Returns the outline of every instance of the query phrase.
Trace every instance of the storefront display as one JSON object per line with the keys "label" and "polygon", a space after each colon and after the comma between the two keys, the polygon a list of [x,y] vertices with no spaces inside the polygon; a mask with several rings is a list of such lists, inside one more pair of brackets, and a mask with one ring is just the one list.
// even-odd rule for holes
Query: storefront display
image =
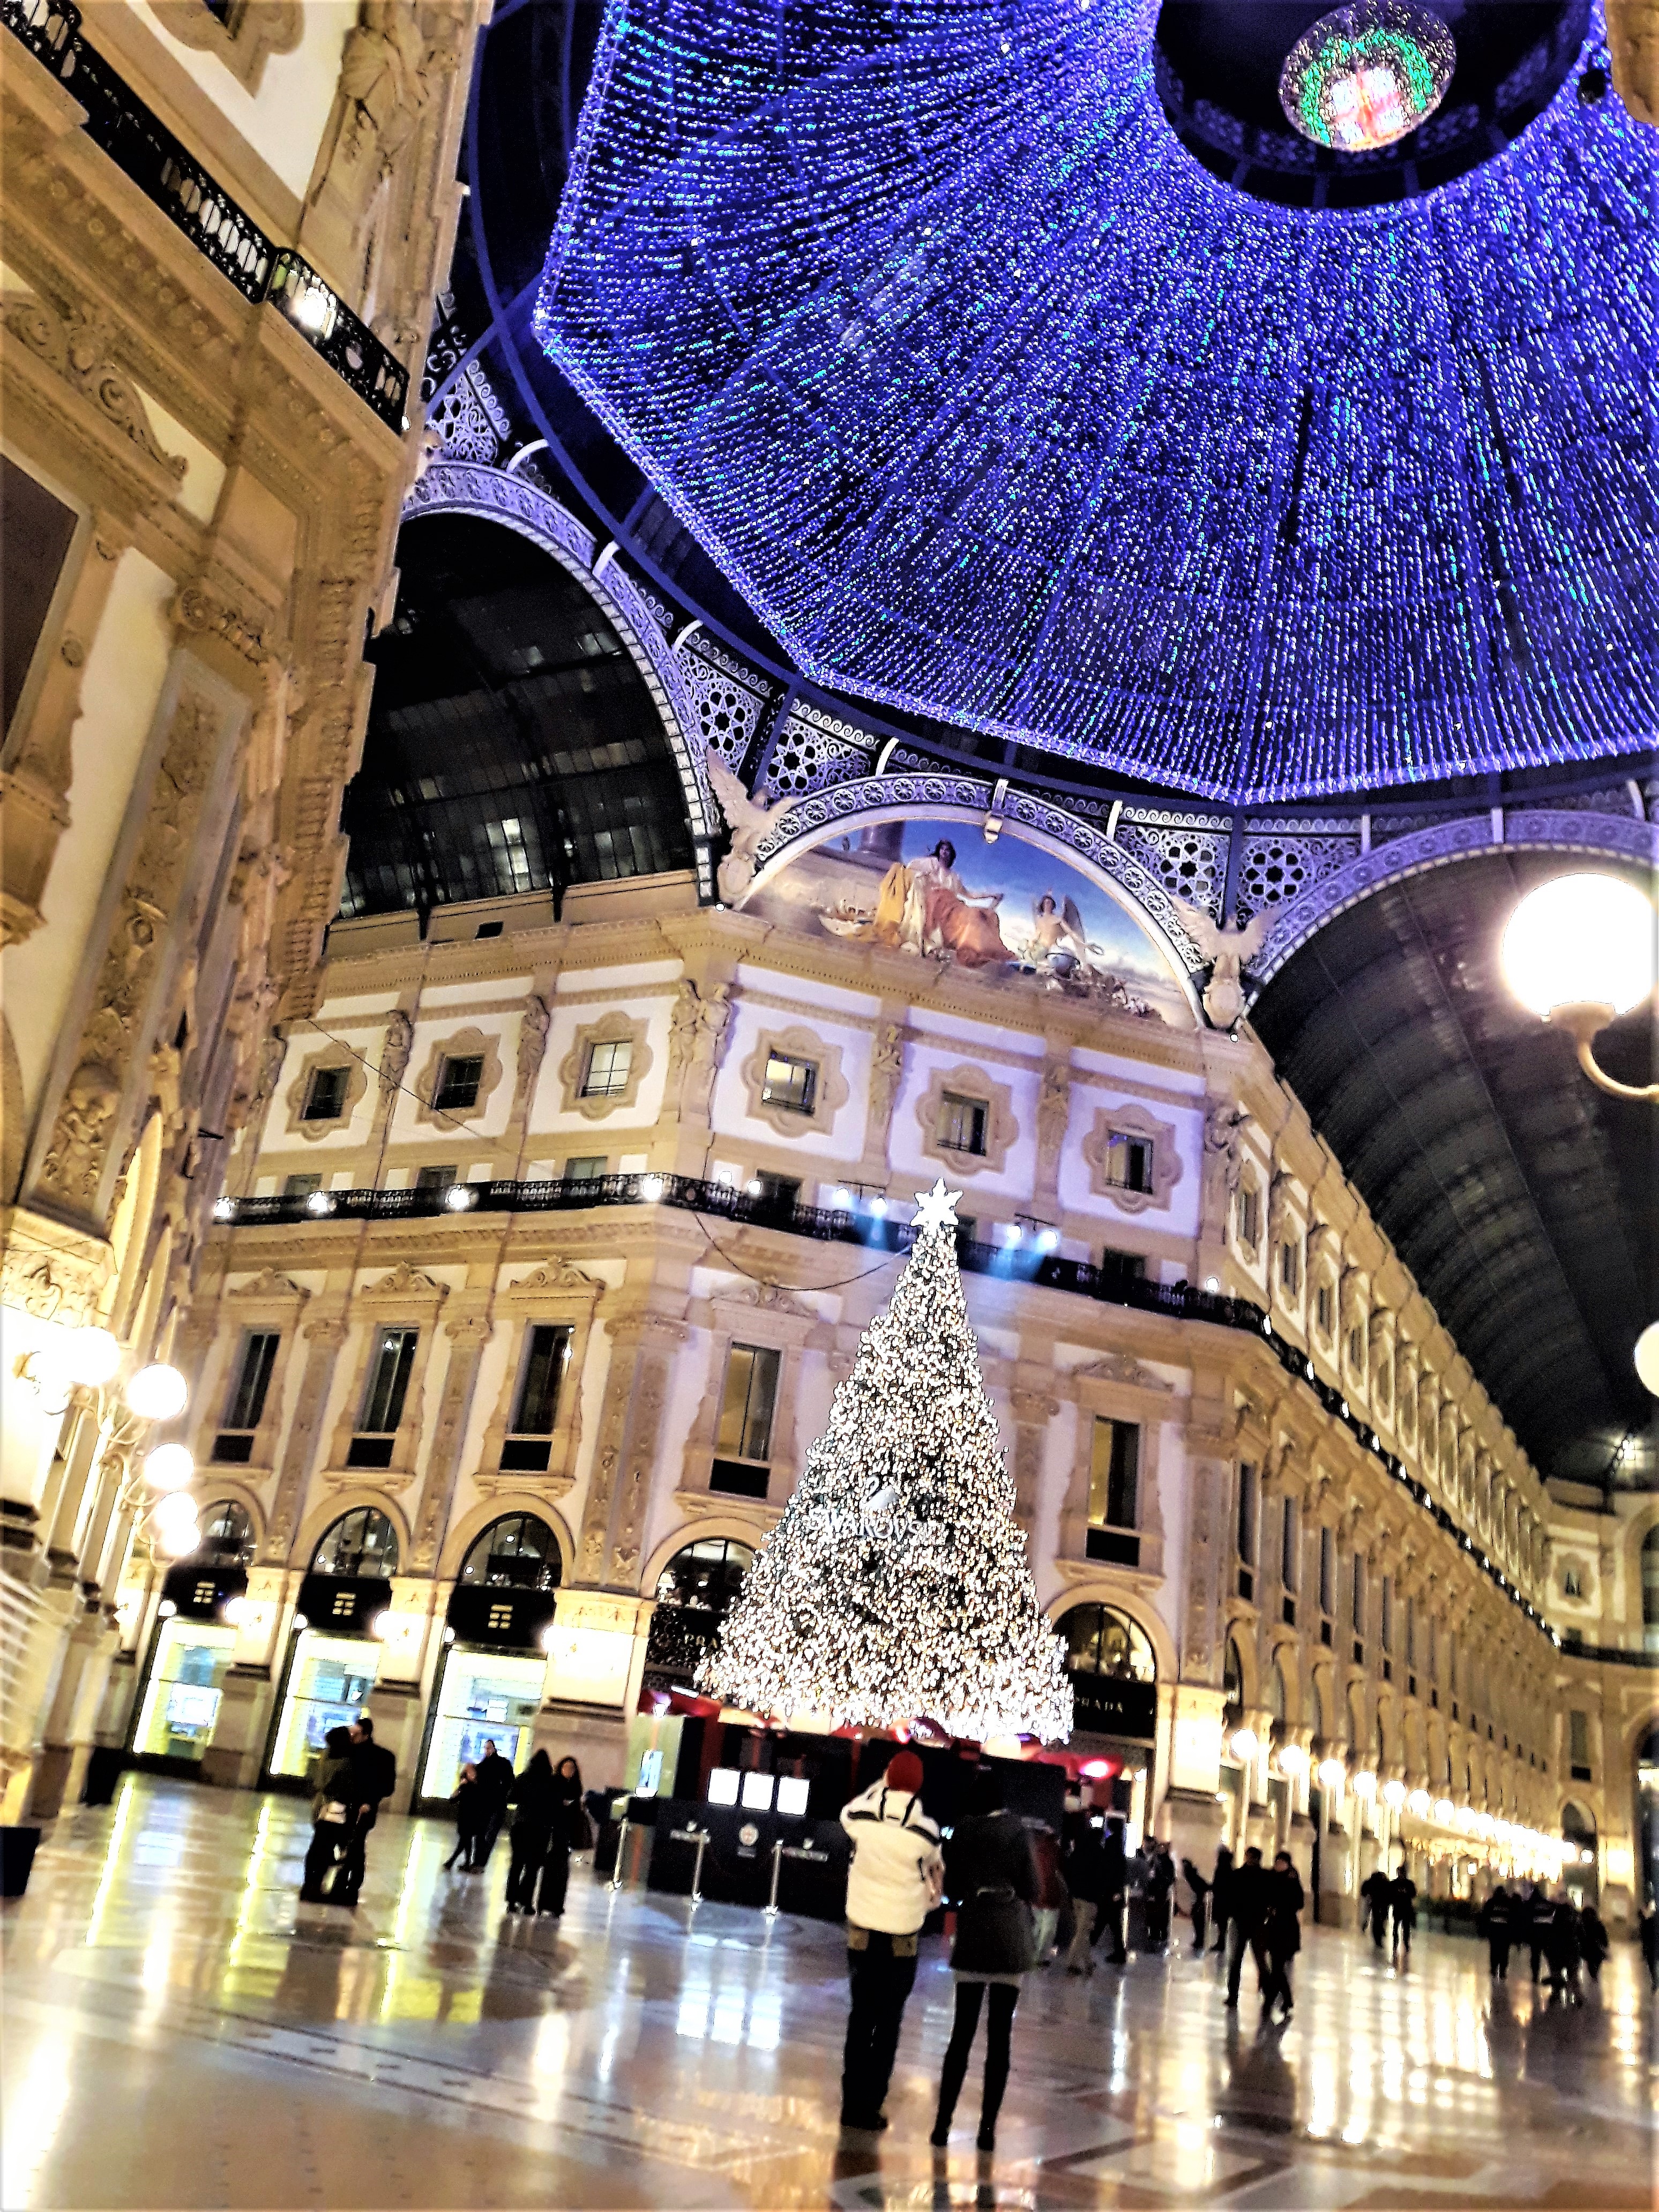
{"label": "storefront display", "polygon": [[456,1644],[447,1648],[434,1699],[434,1716],[417,1794],[422,1802],[440,1802],[453,1796],[464,1762],[479,1760],[486,1740],[493,1741],[498,1753],[521,1772],[533,1747],[532,1730],[541,1702],[548,1662],[544,1653],[522,1654],[471,1649]]}
{"label": "storefront display", "polygon": [[139,1757],[199,1761],[210,1743],[218,1716],[223,1680],[233,1662],[236,1638],[235,1627],[174,1616],[162,1620],[134,1733],[132,1748]]}
{"label": "storefront display", "polygon": [[349,1725],[363,1710],[377,1678],[383,1647],[374,1638],[339,1636],[307,1629],[298,1637],[289,1673],[286,1691],[275,1733],[268,1771],[274,1777],[304,1778],[312,1761],[323,1748],[326,1730],[337,1725]]}

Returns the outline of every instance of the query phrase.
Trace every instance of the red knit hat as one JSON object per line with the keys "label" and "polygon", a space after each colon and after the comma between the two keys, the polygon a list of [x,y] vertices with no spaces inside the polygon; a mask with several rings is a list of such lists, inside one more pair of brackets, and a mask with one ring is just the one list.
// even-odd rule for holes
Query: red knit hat
{"label": "red knit hat", "polygon": [[888,1765],[884,1778],[888,1787],[914,1795],[921,1791],[924,1778],[923,1762],[915,1752],[908,1748],[901,1748]]}

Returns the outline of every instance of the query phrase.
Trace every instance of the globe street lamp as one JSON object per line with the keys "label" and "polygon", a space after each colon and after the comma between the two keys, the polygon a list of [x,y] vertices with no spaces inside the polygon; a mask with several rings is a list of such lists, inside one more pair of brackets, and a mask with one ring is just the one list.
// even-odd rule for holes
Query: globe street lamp
{"label": "globe street lamp", "polygon": [[1653,992],[1656,973],[1656,913],[1651,902],[1634,884],[1601,873],[1561,876],[1527,894],[1517,905],[1504,933],[1499,958],[1505,981],[1515,996],[1538,1017],[1566,1030],[1576,1040],[1580,1066],[1595,1083],[1613,1095],[1631,1099],[1659,1099],[1659,1084],[1628,1086],[1605,1074],[1595,1060],[1591,1041],[1615,1017],[1637,1006]]}

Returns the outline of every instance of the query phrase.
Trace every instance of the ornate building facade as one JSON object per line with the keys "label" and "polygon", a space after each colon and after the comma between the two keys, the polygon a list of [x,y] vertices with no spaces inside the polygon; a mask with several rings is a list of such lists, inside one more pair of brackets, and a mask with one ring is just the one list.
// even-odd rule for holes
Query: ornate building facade
{"label": "ornate building facade", "polygon": [[[79,1788],[78,1759],[118,1642],[112,1601],[139,1504],[131,1476],[148,1425],[123,1397],[121,1378],[165,1358],[189,1299],[222,1162],[261,1091],[268,1026],[285,993],[304,989],[338,894],[340,797],[361,747],[368,690],[362,642],[385,607],[396,520],[422,450],[417,377],[456,226],[455,156],[479,11],[474,5],[173,0],[79,10],[66,0],[6,0],[0,311],[6,550],[3,1200],[5,1355],[0,1589],[7,1694],[0,1751],[4,1818],[48,1815]],[[118,1364],[100,1382],[65,1378],[55,1358],[70,1330],[97,1323],[112,1334]]]}

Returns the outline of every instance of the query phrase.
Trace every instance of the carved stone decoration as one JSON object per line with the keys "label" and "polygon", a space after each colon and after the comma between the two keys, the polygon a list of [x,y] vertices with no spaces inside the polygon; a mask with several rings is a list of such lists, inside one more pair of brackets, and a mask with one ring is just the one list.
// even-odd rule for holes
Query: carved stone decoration
{"label": "carved stone decoration", "polygon": [[447,1528],[461,1462],[461,1450],[482,1360],[494,1326],[487,1315],[457,1315],[445,1323],[444,1333],[450,1346],[441,1395],[428,1439],[425,1480],[413,1530],[412,1565],[415,1571],[431,1574]]}
{"label": "carved stone decoration", "polygon": [[892,1109],[902,1080],[905,1031],[902,1021],[884,1020],[878,1025],[872,1047],[868,1087],[868,1111],[866,1138],[866,1155],[884,1157]]}
{"label": "carved stone decoration", "polygon": [[1048,1425],[1060,1410],[1060,1401],[1040,1391],[1016,1389],[1010,1392],[1010,1406],[1015,1419],[1015,1435],[1012,1466],[1015,1485],[1015,1516],[1030,1539],[1039,1504]]}
{"label": "carved stone decoration", "polygon": [[[1157,1119],[1138,1105],[1124,1103],[1097,1110],[1093,1127],[1080,1150],[1091,1172],[1091,1188],[1122,1211],[1133,1214],[1168,1208],[1170,1193],[1181,1180],[1183,1171],[1175,1124]],[[1135,1190],[1108,1180],[1111,1160],[1111,1139],[1118,1134],[1144,1140],[1151,1149],[1151,1189]]]}
{"label": "carved stone decoration", "polygon": [[517,1051],[514,1110],[526,1109],[544,1058],[550,1018],[549,1003],[533,991],[526,996],[521,1018]]}
{"label": "carved stone decoration", "polygon": [[93,1214],[125,1080],[140,1043],[159,967],[165,926],[182,891],[198,823],[211,770],[220,716],[211,703],[197,694],[185,694],[175,709],[148,811],[94,988],[92,1011],[82,1030],[78,1060],[66,1089],[38,1176],[42,1193],[86,1217]]}
{"label": "carved stone decoration", "polygon": [[299,1511],[312,1466],[316,1434],[328,1397],[338,1355],[349,1331],[343,1317],[335,1316],[314,1319],[303,1330],[308,1349],[294,1413],[284,1446],[276,1489],[260,1558],[268,1565],[285,1565],[298,1522]]}
{"label": "carved stone decoration", "polygon": [[520,1279],[508,1286],[514,1294],[577,1291],[592,1293],[602,1292],[605,1287],[603,1283],[589,1276],[572,1263],[562,1259],[554,1259],[544,1262],[527,1276]]}
{"label": "carved stone decoration", "polygon": [[639,1534],[648,1492],[650,1472],[658,1460],[658,1429],[666,1397],[672,1349],[686,1335],[683,1323],[648,1316],[611,1323],[612,1345],[594,1462],[578,1549],[575,1580],[588,1583],[625,1582],[637,1571]]}
{"label": "carved stone decoration", "polygon": [[112,330],[100,317],[74,307],[62,313],[35,293],[0,294],[0,325],[47,365],[173,482],[182,481],[188,467],[185,458],[167,453],[157,441],[140,392],[110,356]]}
{"label": "carved stone decoration", "polygon": [[1605,13],[1613,84],[1629,112],[1637,121],[1659,128],[1659,0],[1607,0]]}
{"label": "carved stone decoration", "polygon": [[214,54],[252,94],[258,92],[267,58],[273,53],[288,53],[299,47],[303,33],[303,0],[232,0],[222,16],[198,0],[152,0],[153,10],[164,28],[185,46]]}
{"label": "carved stone decoration", "polygon": [[396,1008],[389,1018],[378,1067],[378,1081],[382,1097],[388,1097],[401,1085],[407,1066],[413,1040],[413,1026],[407,1012]]}
{"label": "carved stone decoration", "polygon": [[1109,1352],[1097,1359],[1070,1370],[1073,1378],[1102,1380],[1169,1395],[1175,1387],[1146,1368],[1133,1353],[1127,1352]]}
{"label": "carved stone decoration", "polygon": [[233,1289],[227,1295],[233,1299],[264,1302],[280,1300],[297,1303],[306,1301],[311,1295],[310,1291],[273,1267],[268,1267],[258,1274]]}
{"label": "carved stone decoration", "polygon": [[1218,1522],[1222,1513],[1227,1471],[1212,1461],[1199,1459],[1193,1463],[1189,1485],[1191,1521],[1188,1539],[1188,1565],[1182,1674],[1185,1681],[1215,1684],[1222,1680],[1223,1641],[1217,1620],[1217,1587],[1218,1566]]}
{"label": "carved stone decoration", "polygon": [[1218,1164],[1226,1192],[1237,1192],[1242,1174],[1243,1132],[1251,1118],[1246,1110],[1222,1102],[1212,1107],[1206,1118],[1204,1141],[1206,1154]]}
{"label": "carved stone decoration", "polygon": [[272,635],[269,613],[262,609],[254,613],[202,578],[182,587],[169,610],[177,629],[201,641],[211,641],[227,648],[230,655],[261,672],[268,660],[280,660],[279,641]]}
{"label": "carved stone decoration", "polygon": [[411,1299],[441,1301],[449,1296],[449,1287],[405,1261],[400,1261],[383,1277],[360,1293],[363,1298],[404,1302]]}
{"label": "carved stone decoration", "polygon": [[696,1116],[707,1112],[720,1059],[721,1048],[732,1013],[729,983],[716,983],[702,989],[688,977],[679,983],[671,1016],[670,1074],[678,1081],[678,1109],[683,1116]]}
{"label": "carved stone decoration", "polygon": [[1055,1191],[1060,1162],[1069,1123],[1071,1105],[1072,1073],[1067,1059],[1050,1059],[1045,1063],[1040,1085],[1036,1119],[1038,1157],[1036,1179],[1037,1189],[1046,1194]]}
{"label": "carved stone decoration", "polygon": [[418,129],[433,89],[428,77],[428,49],[421,33],[416,0],[362,0],[357,21],[347,34],[336,100],[308,202],[331,201],[349,225],[362,221],[381,182]]}

